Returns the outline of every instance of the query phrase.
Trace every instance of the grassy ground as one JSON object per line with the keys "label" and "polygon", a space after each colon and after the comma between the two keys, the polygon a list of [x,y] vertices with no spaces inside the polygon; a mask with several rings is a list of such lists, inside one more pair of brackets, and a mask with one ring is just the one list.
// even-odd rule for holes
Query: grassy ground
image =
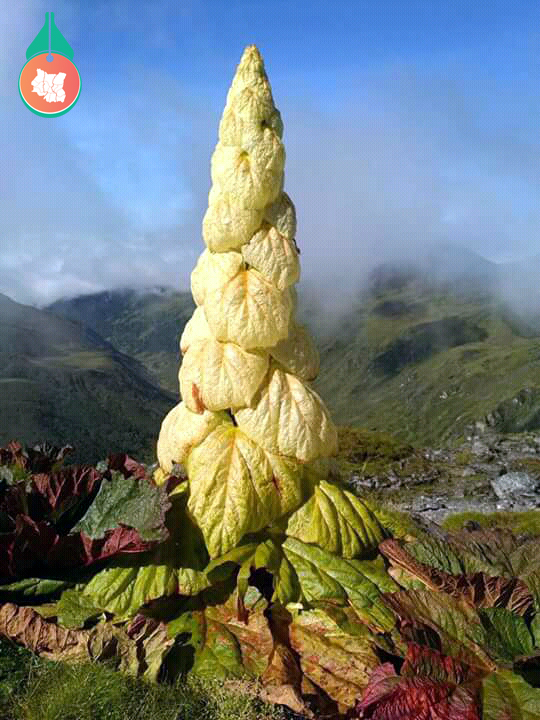
{"label": "grassy ground", "polygon": [[481,527],[488,528],[506,528],[517,534],[525,534],[538,535],[540,532],[540,510],[527,510],[529,511],[516,512],[504,511],[489,513],[481,513],[472,511],[468,512],[458,513],[448,516],[442,523],[443,527],[448,530],[458,530],[462,528],[464,524],[470,521],[478,523]]}
{"label": "grassy ground", "polygon": [[286,720],[287,716],[282,708],[269,706],[257,699],[225,687],[222,681],[204,680],[192,678],[174,685],[152,684],[123,675],[103,664],[94,663],[68,664],[46,661],[0,637],[0,720],[157,720],[271,720]]}

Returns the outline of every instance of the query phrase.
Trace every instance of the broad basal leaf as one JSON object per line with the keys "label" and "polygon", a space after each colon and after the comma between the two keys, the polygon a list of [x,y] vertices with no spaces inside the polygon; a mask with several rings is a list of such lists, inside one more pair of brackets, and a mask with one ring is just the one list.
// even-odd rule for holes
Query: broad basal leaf
{"label": "broad basal leaf", "polygon": [[8,443],[6,447],[0,448],[0,466],[9,466],[27,471],[31,474],[43,473],[47,474],[58,472],[61,468],[63,464],[65,456],[73,451],[73,446],[67,445],[60,447],[52,445],[46,442],[37,444],[32,447],[25,447],[19,442],[14,440]]}
{"label": "broad basal leaf", "polygon": [[263,277],[279,289],[283,290],[292,284],[298,282],[300,275],[300,268],[298,254],[292,241],[280,234],[275,227],[264,222],[261,227],[252,237],[249,243],[242,246],[241,250],[244,261],[260,272]]}
{"label": "broad basal leaf", "polygon": [[62,593],[62,596],[56,605],[56,610],[58,621],[63,627],[70,628],[83,628],[87,620],[96,618],[104,612],[95,606],[94,601],[88,596],[83,594],[80,590],[74,589],[69,589]]}
{"label": "broad basal leaf", "polygon": [[274,359],[288,372],[296,376],[302,380],[311,381],[317,377],[320,366],[320,356],[308,330],[303,325],[299,325],[292,321],[288,337],[280,341],[274,347],[269,348],[269,352]]}
{"label": "broad basal leaf", "polygon": [[490,607],[480,611],[479,615],[486,632],[487,643],[486,648],[492,657],[502,662],[511,663],[516,657],[529,655],[533,653],[533,639],[525,621],[522,617],[507,609],[496,607]]}
{"label": "broad basal leaf", "polygon": [[197,675],[218,678],[239,678],[247,675],[255,677],[261,676],[267,668],[274,643],[267,619],[264,614],[267,603],[256,588],[250,587],[244,601],[246,609],[246,622],[237,618],[238,600],[236,590],[225,603],[209,605],[204,609],[187,611],[168,625],[169,636],[174,637],[183,633],[190,633],[191,637],[189,644],[196,650],[192,672]]}
{"label": "broad basal leaf", "polygon": [[[26,499],[27,509],[20,510],[21,514],[29,514],[35,521],[46,520],[56,523],[60,521],[65,514],[73,514],[77,507],[88,501],[98,489],[102,476],[96,469],[90,466],[72,466],[60,469],[58,472],[34,474],[28,487],[28,495]],[[13,495],[18,489],[13,486],[4,496],[0,505],[1,509],[10,509],[13,517]]]}
{"label": "broad basal leaf", "polygon": [[163,420],[157,443],[157,456],[161,468],[170,474],[175,463],[185,463],[192,448],[200,444],[218,425],[223,424],[232,426],[232,420],[225,412],[215,413],[206,410],[196,413],[191,412],[183,401],[172,408]]}
{"label": "broad basal leaf", "polygon": [[290,517],[287,528],[287,534],[304,542],[313,544],[345,558],[354,558],[375,550],[380,542],[385,536],[385,531],[374,515],[361,500],[349,492],[324,480],[314,489],[313,496]]}
{"label": "broad basal leaf", "polygon": [[337,701],[342,711],[351,707],[367,685],[371,672],[380,662],[373,649],[371,633],[365,627],[363,634],[354,636],[343,632],[324,611],[316,610],[294,613],[294,618],[289,630],[291,646],[299,655],[301,670],[333,699]]}
{"label": "broad basal leaf", "polygon": [[121,524],[136,529],[144,541],[164,540],[168,535],[165,525],[165,515],[171,506],[164,489],[156,486],[146,478],[125,477],[120,472],[112,470],[112,480],[104,479],[92,504],[82,519],[74,526],[73,531],[81,532],[93,540],[105,537],[107,531],[113,530]]}
{"label": "broad basal leaf", "polygon": [[107,530],[103,538],[93,540],[83,533],[73,533],[66,535],[59,535],[51,524],[45,521],[36,522],[26,515],[17,515],[14,532],[3,533],[0,538],[0,575],[5,578],[18,577],[40,573],[46,575],[88,566],[100,560],[127,553],[142,552],[150,547],[153,541],[143,541],[137,530],[123,526],[117,527],[113,530]]}
{"label": "broad basal leaf", "polygon": [[163,661],[175,642],[168,637],[167,628],[164,623],[138,614],[126,628],[126,633],[131,642],[127,646],[129,650],[121,660],[119,669],[131,675],[144,677],[147,681],[157,682],[159,674]]}
{"label": "broad basal leaf", "polygon": [[297,601],[300,595],[300,588],[296,572],[285,555],[280,544],[271,538],[260,543],[256,542],[238,546],[221,556],[216,558],[210,562],[205,571],[212,582],[222,580],[230,574],[228,567],[232,564],[240,567],[238,578],[239,597],[242,601],[247,589],[247,581],[250,575],[251,569],[255,570],[263,568],[267,570],[272,574],[274,591],[271,600],[280,602],[284,607],[287,603]]}
{"label": "broad basal leaf", "polygon": [[492,673],[484,680],[482,694],[483,720],[537,720],[540,715],[540,689],[531,687],[522,677],[508,670],[502,670]]}
{"label": "broad basal leaf", "polygon": [[[96,609],[101,611],[106,610],[114,614],[116,621],[130,619],[146,602],[165,596],[179,593],[179,587],[175,568],[167,564],[157,565],[150,562],[150,557],[140,558],[141,565],[132,563],[116,564],[97,573],[85,587],[80,600],[88,608],[92,603]],[[186,588],[188,594],[203,588],[208,585],[202,578],[201,585],[189,583],[190,587]]]}
{"label": "broad basal leaf", "polygon": [[150,474],[147,470],[146,466],[140,463],[125,453],[109,454],[105,462],[106,468],[103,473],[109,480],[112,479],[112,471],[120,472],[125,478],[132,477],[139,479],[148,479]]}
{"label": "broad basal leaf", "polygon": [[101,622],[89,630],[66,630],[50,620],[46,620],[32,608],[6,603],[0,607],[0,633],[47,659],[65,662],[90,660],[97,661],[114,659],[116,668],[126,673],[153,681],[157,679],[161,663],[173,644],[173,640],[168,637],[165,625],[154,620],[146,618],[138,618],[136,623],[126,629],[118,627],[108,622]]}
{"label": "broad basal leaf", "polygon": [[171,535],[166,541],[157,546],[155,550],[132,558],[122,558],[98,573],[89,581],[81,592],[85,597],[85,605],[92,601],[95,607],[115,614],[117,620],[132,618],[142,605],[159,598],[172,595],[193,595],[208,587],[210,582],[204,571],[208,561],[208,556],[200,530],[186,512],[186,495],[177,495],[170,499],[173,506],[167,517],[167,522]]}
{"label": "broad basal leaf", "polygon": [[424,529],[415,521],[409,513],[398,511],[381,505],[367,499],[362,500],[375,516],[388,533],[396,538],[411,541],[426,534]]}
{"label": "broad basal leaf", "polygon": [[386,663],[376,668],[370,679],[370,683],[361,700],[357,703],[355,717],[377,720],[482,720],[476,691],[467,688],[439,682],[427,677],[402,677],[397,675],[391,663]]}
{"label": "broad basal leaf", "polygon": [[62,658],[67,660],[71,658],[85,656],[85,645],[89,634],[87,630],[83,633],[73,630],[66,630],[55,623],[46,621],[39,613],[29,607],[19,606],[12,603],[4,603],[0,608],[0,633],[38,654],[42,654],[50,658],[62,656]]}
{"label": "broad basal leaf", "polygon": [[481,572],[455,575],[448,573],[415,560],[408,552],[409,546],[404,546],[397,541],[389,538],[380,544],[380,551],[396,566],[406,570],[409,575],[422,581],[428,589],[444,592],[456,598],[464,598],[477,608],[505,607],[517,614],[530,617],[533,611],[533,597],[524,582],[516,578],[493,577]]}
{"label": "broad basal leaf", "polygon": [[460,575],[466,572],[466,567],[471,568],[471,561],[476,563],[474,572],[481,570],[486,571],[492,567],[487,563],[482,561],[479,557],[477,560],[471,552],[464,550],[459,551],[452,546],[449,541],[428,535],[424,533],[422,537],[415,541],[407,543],[407,553],[419,562],[439,570],[455,575]]}
{"label": "broad basal leaf", "polygon": [[289,289],[281,291],[269,282],[255,269],[248,269],[238,273],[235,277],[207,293],[205,299],[204,310],[208,324],[215,338],[220,341],[236,343],[245,349],[268,348],[287,337],[292,309],[292,302]]}
{"label": "broad basal leaf", "polygon": [[263,528],[272,520],[292,510],[302,502],[301,485],[301,465],[286,458],[272,457],[245,435],[239,427],[218,426],[202,443],[192,450],[188,458],[187,467],[190,483],[189,509],[202,529],[210,556],[214,558],[227,552],[236,545],[246,533],[255,532]]}
{"label": "broad basal leaf", "polygon": [[323,402],[317,393],[293,375],[271,365],[269,380],[255,399],[253,406],[238,410],[235,414],[239,427],[256,442],[269,451],[283,455],[295,457],[303,461],[308,461],[320,456],[329,456],[337,453],[337,431]]}
{"label": "broad basal leaf", "polygon": [[527,586],[533,595],[536,613],[538,618],[540,611],[540,540],[535,537],[521,543],[516,547],[511,556],[510,561],[514,572]]}
{"label": "broad basal leaf", "polygon": [[287,603],[296,601],[300,596],[300,584],[295,570],[285,554],[281,546],[273,540],[269,539],[258,546],[254,554],[253,561],[254,569],[265,568],[272,573],[274,592],[271,599],[274,602],[280,602],[284,607]]}
{"label": "broad basal leaf", "polygon": [[382,592],[392,592],[398,588],[380,563],[373,561],[365,561],[341,558],[313,545],[308,545],[290,537],[282,544],[285,554],[297,574],[303,595],[308,603],[317,604],[328,602],[340,605],[350,604],[363,622],[375,629],[390,630],[394,624],[394,616],[382,602]]}
{"label": "broad basal leaf", "polygon": [[73,586],[73,581],[49,579],[43,578],[25,578],[20,580],[0,586],[0,598],[8,596],[21,596],[27,598],[40,598],[58,593]]}
{"label": "broad basal leaf", "polygon": [[399,675],[408,677],[421,676],[428,677],[438,682],[456,685],[470,683],[482,676],[467,665],[430,647],[412,642],[408,643],[406,656]]}
{"label": "broad basal leaf", "polygon": [[237,546],[233,548],[226,553],[211,560],[205,568],[205,572],[212,582],[218,582],[224,579],[230,575],[230,565],[241,566],[247,560],[253,558],[256,549],[259,543],[253,542]]}
{"label": "broad basal leaf", "polygon": [[445,655],[449,655],[474,667],[484,670],[494,670],[496,665],[486,650],[487,642],[487,635],[476,610],[466,600],[456,599],[443,593],[427,590],[411,590],[384,594],[383,599],[385,604],[394,611],[399,619],[402,632],[410,627],[419,629],[428,628],[438,636],[441,650]]}
{"label": "broad basal leaf", "polygon": [[[522,544],[520,539],[509,530],[505,528],[481,528],[483,529],[469,530],[463,529],[448,534],[448,540],[454,549],[464,552],[463,559],[466,572],[486,571],[490,574],[510,575],[517,574],[513,566],[512,557],[515,550]],[[489,565],[489,569],[484,568],[485,564]],[[475,558],[471,562],[470,554]]]}
{"label": "broad basal leaf", "polygon": [[[193,341],[183,359],[179,373],[180,391],[186,405],[192,412],[197,413],[200,406],[213,412],[229,408],[233,409],[249,405],[268,370],[269,356],[264,350],[248,351],[233,343],[222,342],[210,338]],[[193,392],[194,386],[198,391]]]}

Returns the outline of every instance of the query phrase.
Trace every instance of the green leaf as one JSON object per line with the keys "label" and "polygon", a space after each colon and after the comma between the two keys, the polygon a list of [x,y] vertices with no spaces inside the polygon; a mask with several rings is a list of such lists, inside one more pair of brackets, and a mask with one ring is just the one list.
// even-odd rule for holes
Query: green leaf
{"label": "green leaf", "polygon": [[143,604],[160,597],[177,593],[177,573],[174,567],[167,565],[156,565],[151,563],[138,565],[128,558],[124,566],[117,563],[116,566],[107,568],[95,575],[85,587],[84,592],[88,604],[93,603],[95,607],[115,614],[115,621],[130,619],[139,609]]}
{"label": "green leaf", "polygon": [[17,595],[22,595],[26,597],[37,597],[53,595],[72,586],[75,583],[65,580],[57,580],[42,578],[26,578],[15,582],[4,585],[0,585],[0,597],[6,593]]}
{"label": "green leaf", "polygon": [[191,636],[187,643],[193,647],[195,652],[192,673],[200,676],[218,678],[241,678],[247,676],[256,677],[262,675],[268,665],[274,644],[268,621],[264,613],[268,604],[256,588],[250,585],[244,600],[247,616],[247,622],[237,618],[238,606],[238,593],[236,589],[224,603],[209,605],[202,609],[190,609],[168,624],[168,636],[173,637],[187,633]]}
{"label": "green leaf", "polygon": [[[464,552],[459,553],[447,542],[434,537],[425,536],[424,538],[406,545],[406,549],[409,554],[419,562],[453,575],[463,575],[466,571],[466,567],[470,567],[471,563],[462,557],[468,553]],[[469,572],[484,571],[491,569],[488,564],[482,564]]]}
{"label": "green leaf", "polygon": [[524,581],[533,595],[536,612],[540,613],[540,539],[534,538],[522,543],[513,552],[511,558],[514,573]]}
{"label": "green leaf", "polygon": [[273,583],[274,591],[271,600],[280,602],[284,607],[287,603],[297,601],[300,596],[300,586],[296,572],[294,568],[284,553],[283,549],[281,544],[270,538],[258,545],[253,558],[253,566],[255,569],[266,568],[273,576]]}
{"label": "green leaf", "polygon": [[260,543],[250,543],[242,545],[211,561],[205,570],[211,582],[218,582],[229,576],[231,572],[229,565],[233,563],[240,566],[237,580],[240,597],[244,596],[251,568],[255,569],[266,568],[273,576],[273,582],[274,592],[272,596],[272,601],[278,601],[285,605],[298,599],[300,595],[300,587],[296,573],[283,551],[281,544],[270,538]]}
{"label": "green leaf", "polygon": [[208,555],[201,532],[186,512],[187,497],[182,494],[170,499],[172,508],[167,515],[171,533],[170,537],[151,551],[131,557],[127,556],[115,558],[108,567],[95,575],[84,588],[84,595],[90,598],[96,607],[115,614],[119,620],[131,618],[143,604],[161,597],[178,594],[185,595],[195,595],[211,585],[210,580],[204,570],[208,563]]}
{"label": "green leaf", "polygon": [[345,632],[322,610],[316,609],[309,611],[303,611],[294,614],[289,630],[291,646],[300,656],[301,669],[308,678],[326,692],[330,697],[348,708],[353,707],[356,699],[361,696],[363,690],[367,684],[372,671],[380,662],[372,647],[373,638],[367,627],[358,625],[354,635]]}
{"label": "green leaf", "polygon": [[484,720],[537,720],[540,716],[540,689],[531,687],[522,677],[508,670],[502,670],[498,672],[494,672],[487,676],[483,683],[482,693],[483,715]]}
{"label": "green leaf", "polygon": [[441,650],[445,655],[449,655],[477,668],[490,671],[495,669],[496,665],[486,650],[488,640],[486,631],[475,608],[463,599],[457,599],[447,594],[429,590],[411,590],[391,593],[383,596],[384,603],[395,612],[401,622],[419,629],[428,628],[438,636]]}
{"label": "green leaf", "polygon": [[86,621],[97,617],[103,612],[96,608],[93,600],[82,592],[74,589],[65,590],[56,606],[58,622],[65,627],[72,628],[83,628]]}
{"label": "green leaf", "polygon": [[324,480],[314,490],[313,496],[290,517],[287,528],[287,534],[303,542],[317,545],[328,551],[346,558],[352,558],[363,555],[376,549],[379,543],[386,535],[385,530],[376,517],[361,500],[349,492]]}
{"label": "green leaf", "polygon": [[205,570],[205,571],[211,582],[218,582],[227,578],[231,572],[230,564],[242,565],[246,559],[252,558],[259,543],[254,542],[238,546],[232,549],[226,553],[210,561]]}
{"label": "green leaf", "polygon": [[531,623],[531,627],[530,628],[534,638],[534,642],[535,646],[540,647],[540,613],[537,612],[533,619]]}
{"label": "green leaf", "polygon": [[417,523],[413,519],[409,513],[402,512],[394,510],[388,507],[382,506],[372,501],[366,499],[362,501],[375,516],[383,527],[394,537],[398,539],[406,539],[411,540],[416,537],[420,537],[425,535],[425,530]]}
{"label": "green leaf", "polygon": [[112,481],[103,480],[94,501],[85,515],[73,529],[84,534],[93,539],[103,538],[107,530],[115,529],[120,524],[136,529],[144,541],[163,540],[166,536],[163,525],[165,513],[170,507],[165,490],[153,484],[146,478],[125,477],[121,472],[112,470]]}
{"label": "green leaf", "polygon": [[533,640],[524,618],[504,608],[493,607],[479,610],[479,615],[486,632],[487,643],[486,648],[492,657],[503,662],[512,662],[515,657],[533,654]]}
{"label": "green leaf", "polygon": [[380,557],[375,561],[365,561],[341,558],[313,545],[308,545],[294,538],[289,538],[282,544],[285,554],[297,574],[302,593],[308,603],[314,604],[328,601],[342,605],[350,603],[362,621],[373,627],[388,631],[394,626],[394,617],[382,601],[382,592],[392,592],[399,588],[387,573]]}

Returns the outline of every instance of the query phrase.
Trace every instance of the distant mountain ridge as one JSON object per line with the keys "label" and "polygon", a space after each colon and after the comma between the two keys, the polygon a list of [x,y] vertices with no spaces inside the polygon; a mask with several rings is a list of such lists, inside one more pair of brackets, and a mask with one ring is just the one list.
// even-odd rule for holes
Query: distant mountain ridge
{"label": "distant mountain ridge", "polygon": [[44,441],[61,445],[69,443],[75,446],[75,452],[68,456],[68,462],[96,462],[111,452],[128,452],[150,461],[155,455],[155,443],[162,419],[178,399],[154,383],[150,374],[139,361],[121,352],[89,326],[47,311],[20,304],[0,293],[0,446],[14,439],[29,444]]}
{"label": "distant mountain ridge", "polygon": [[[479,423],[491,423],[494,429],[510,432],[540,428],[540,345],[540,330],[512,310],[501,295],[506,276],[499,266],[463,248],[441,244],[412,260],[386,261],[375,268],[348,308],[339,316],[325,317],[324,301],[310,288],[298,287],[298,321],[306,324],[316,340],[321,356],[321,372],[312,385],[326,401],[337,423],[388,431],[408,442],[435,446],[458,442]],[[96,294],[55,302],[47,309],[86,323],[118,348],[142,361],[161,387],[178,394],[179,338],[195,307],[189,292],[148,293],[132,290]]]}
{"label": "distant mountain ridge", "polygon": [[120,351],[136,359],[144,365],[155,383],[159,385],[178,396],[178,368],[180,360],[179,341],[183,328],[193,313],[195,305],[190,293],[176,291],[171,288],[165,288],[140,290],[124,288],[66,299],[61,299],[46,307],[48,311],[80,322],[93,329]]}

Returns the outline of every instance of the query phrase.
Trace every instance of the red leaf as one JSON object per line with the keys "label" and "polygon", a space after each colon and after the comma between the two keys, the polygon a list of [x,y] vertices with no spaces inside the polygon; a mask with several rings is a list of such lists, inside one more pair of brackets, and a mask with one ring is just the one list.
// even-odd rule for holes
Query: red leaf
{"label": "red leaf", "polygon": [[450,683],[440,683],[428,677],[404,677],[396,675],[391,664],[387,663],[380,666],[373,672],[368,686],[364,692],[362,698],[356,705],[353,717],[374,720],[481,720],[477,690],[454,685]]}
{"label": "red leaf", "polygon": [[463,598],[471,605],[478,608],[503,607],[528,619],[534,611],[534,602],[532,594],[524,581],[519,579],[488,575],[482,572],[471,574],[454,575],[420,562],[407,552],[406,546],[394,539],[388,539],[380,542],[379,549],[390,561],[393,565],[403,569],[423,582],[428,589],[443,592],[456,598]]}
{"label": "red leaf", "polygon": [[143,465],[124,453],[116,453],[108,456],[108,469],[119,471],[126,477],[132,476],[138,479],[143,479],[146,475],[146,469]]}
{"label": "red leaf", "polygon": [[61,509],[66,503],[72,505],[83,496],[89,495],[96,489],[102,478],[101,474],[93,466],[72,466],[62,469],[58,472],[49,474],[41,473],[32,476],[32,486],[30,496],[34,495],[40,498],[43,506],[41,510],[44,514],[52,510]]}
{"label": "red leaf", "polygon": [[479,674],[472,669],[466,664],[452,657],[445,655],[434,649],[411,641],[408,645],[405,661],[400,671],[402,676],[425,676],[440,682],[445,682],[456,685],[462,684],[479,677]]}

